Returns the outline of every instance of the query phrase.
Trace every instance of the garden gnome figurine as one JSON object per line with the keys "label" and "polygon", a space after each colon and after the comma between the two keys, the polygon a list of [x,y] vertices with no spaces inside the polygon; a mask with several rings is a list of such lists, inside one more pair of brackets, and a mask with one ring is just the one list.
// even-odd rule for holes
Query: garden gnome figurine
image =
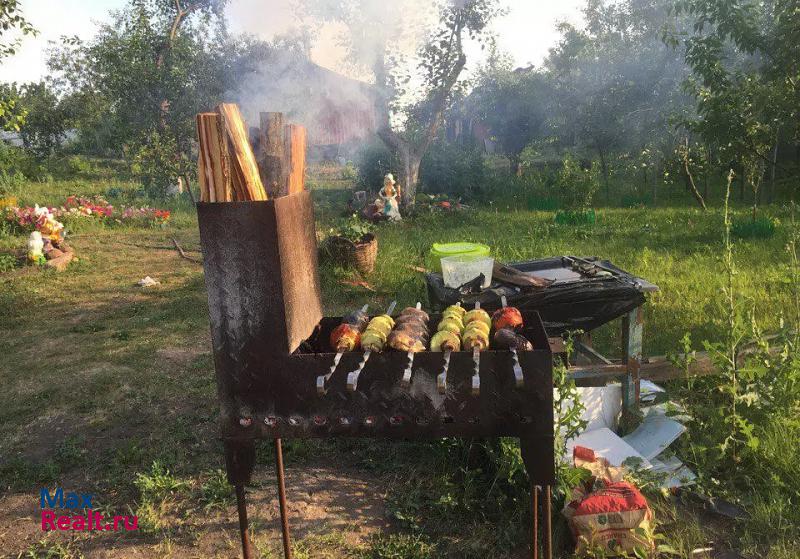
{"label": "garden gnome figurine", "polygon": [[44,244],[41,233],[38,231],[33,231],[30,235],[27,245],[28,251],[27,255],[28,261],[33,263],[38,262],[43,255]]}
{"label": "garden gnome figurine", "polygon": [[399,188],[395,187],[396,183],[392,174],[389,173],[384,176],[384,184],[379,193],[380,198],[383,202],[382,212],[387,219],[391,221],[400,221],[402,218],[399,211],[399,205],[398,201],[399,193]]}

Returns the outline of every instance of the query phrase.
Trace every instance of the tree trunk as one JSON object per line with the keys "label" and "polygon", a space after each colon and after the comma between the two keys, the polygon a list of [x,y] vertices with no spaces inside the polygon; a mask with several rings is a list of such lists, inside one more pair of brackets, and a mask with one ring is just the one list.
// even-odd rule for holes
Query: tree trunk
{"label": "tree trunk", "polygon": [[654,164],[652,176],[652,202],[654,206],[657,201],[658,177],[659,176],[658,169],[658,163],[657,160]]}
{"label": "tree trunk", "polygon": [[416,194],[418,185],[419,171],[422,156],[416,155],[412,149],[400,150],[400,157],[402,166],[399,178],[399,183],[402,203],[406,206],[410,206],[414,204]]}
{"label": "tree trunk", "polygon": [[744,202],[745,198],[745,182],[744,169],[743,164],[739,166],[740,173],[738,173],[739,181],[739,195],[740,201]]}
{"label": "tree trunk", "polygon": [[601,165],[601,169],[603,177],[606,193],[606,202],[610,204],[610,185],[608,175],[608,170],[604,151],[602,148],[598,148],[598,152],[600,159]]}
{"label": "tree trunk", "polygon": [[775,183],[776,169],[778,153],[778,134],[776,133],[775,143],[771,165],[770,179],[767,196],[767,203],[771,205],[774,199]]}
{"label": "tree trunk", "polygon": [[689,146],[688,139],[687,137],[685,150],[683,153],[683,165],[684,177],[687,189],[693,196],[700,206],[705,211],[707,208],[704,199],[697,188],[689,166]]}
{"label": "tree trunk", "polygon": [[510,171],[513,176],[520,177],[523,175],[520,154],[511,154],[509,157]]}

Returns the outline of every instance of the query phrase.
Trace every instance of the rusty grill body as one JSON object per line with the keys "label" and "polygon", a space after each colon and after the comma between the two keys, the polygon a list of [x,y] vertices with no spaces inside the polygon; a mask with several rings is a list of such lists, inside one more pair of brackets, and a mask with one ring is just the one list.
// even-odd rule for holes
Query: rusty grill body
{"label": "rusty grill body", "polygon": [[[436,378],[445,364],[442,352],[420,352],[414,358],[410,387],[399,382],[408,363],[407,354],[391,350],[372,354],[353,393],[345,385],[346,373],[357,368],[363,352],[345,352],[329,381],[326,394],[317,394],[316,378],[327,373],[335,360],[327,345],[330,333],[342,319],[322,316],[313,210],[310,193],[304,192],[263,202],[199,203],[198,214],[210,315],[213,350],[229,481],[236,486],[245,557],[249,557],[243,484],[248,482],[254,465],[254,444],[258,439],[352,437],[377,437],[410,439],[448,437],[520,437],[524,458],[533,485],[550,485],[554,480],[553,404],[552,379],[553,357],[538,313],[523,313],[526,335],[536,349],[518,354],[525,385],[516,386],[511,351],[486,351],[480,353],[480,393],[474,396],[471,390],[474,365],[472,352],[451,353],[446,392],[438,392]],[[440,316],[433,315],[428,326],[434,332]],[[279,461],[279,489],[283,495],[282,465]],[[289,554],[287,525],[285,529],[285,550]]]}

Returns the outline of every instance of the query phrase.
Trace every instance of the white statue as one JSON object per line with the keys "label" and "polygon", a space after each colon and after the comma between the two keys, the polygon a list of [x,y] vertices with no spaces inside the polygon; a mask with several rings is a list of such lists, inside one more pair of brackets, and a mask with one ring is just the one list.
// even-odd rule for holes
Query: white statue
{"label": "white statue", "polygon": [[28,251],[27,256],[29,262],[38,262],[43,255],[44,244],[41,233],[38,231],[33,231],[30,235],[27,244]]}
{"label": "white statue", "polygon": [[387,219],[391,221],[398,221],[402,220],[399,210],[399,187],[395,187],[396,183],[392,174],[389,173],[384,176],[384,184],[379,193],[382,204],[382,212]]}

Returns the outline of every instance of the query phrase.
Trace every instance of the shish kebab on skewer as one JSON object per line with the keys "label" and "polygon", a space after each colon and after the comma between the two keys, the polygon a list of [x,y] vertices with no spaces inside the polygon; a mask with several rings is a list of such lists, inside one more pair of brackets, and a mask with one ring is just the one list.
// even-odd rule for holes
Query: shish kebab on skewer
{"label": "shish kebab on skewer", "polygon": [[514,363],[513,368],[516,386],[520,387],[524,386],[524,376],[519,360],[518,351],[530,351],[534,348],[529,340],[516,332],[523,326],[522,315],[517,308],[507,306],[506,296],[501,297],[502,308],[498,309],[492,316],[492,325],[495,331],[493,338],[495,349],[507,349],[511,351]]}
{"label": "shish kebab on skewer", "polygon": [[472,379],[472,393],[474,397],[480,394],[480,377],[479,373],[480,365],[480,352],[489,348],[489,336],[491,325],[491,319],[486,311],[480,309],[480,302],[476,302],[474,309],[465,313],[463,322],[465,326],[462,336],[462,345],[464,349],[473,351],[474,371]]}
{"label": "shish kebab on skewer", "polygon": [[344,317],[341,323],[332,332],[329,340],[331,348],[337,351],[329,371],[326,375],[321,375],[317,377],[317,391],[320,395],[325,394],[326,389],[325,385],[334,372],[340,361],[344,352],[353,351],[359,348],[361,344],[361,334],[367,326],[369,319],[367,313],[369,305],[364,305],[361,309],[353,312]]}
{"label": "shish kebab on skewer", "polygon": [[421,303],[417,302],[416,307],[408,307],[402,310],[398,317],[394,328],[387,339],[388,346],[396,350],[408,352],[408,363],[401,380],[402,385],[406,387],[410,386],[415,353],[426,350],[429,334],[427,324],[429,320],[429,316],[426,312],[421,310]]}
{"label": "shish kebab on skewer", "polygon": [[431,339],[430,346],[430,351],[444,352],[444,363],[443,370],[437,377],[437,386],[440,393],[445,394],[447,386],[447,374],[449,367],[451,352],[460,350],[461,346],[461,335],[464,329],[463,318],[467,311],[457,303],[446,308],[438,325],[437,331]]}
{"label": "shish kebab on skewer", "polygon": [[361,347],[365,352],[361,360],[357,369],[349,373],[347,377],[347,389],[352,392],[356,391],[359,376],[373,352],[381,352],[385,347],[388,337],[395,325],[395,321],[390,316],[396,305],[396,301],[393,301],[389,306],[384,314],[372,318],[369,322],[361,337]]}

